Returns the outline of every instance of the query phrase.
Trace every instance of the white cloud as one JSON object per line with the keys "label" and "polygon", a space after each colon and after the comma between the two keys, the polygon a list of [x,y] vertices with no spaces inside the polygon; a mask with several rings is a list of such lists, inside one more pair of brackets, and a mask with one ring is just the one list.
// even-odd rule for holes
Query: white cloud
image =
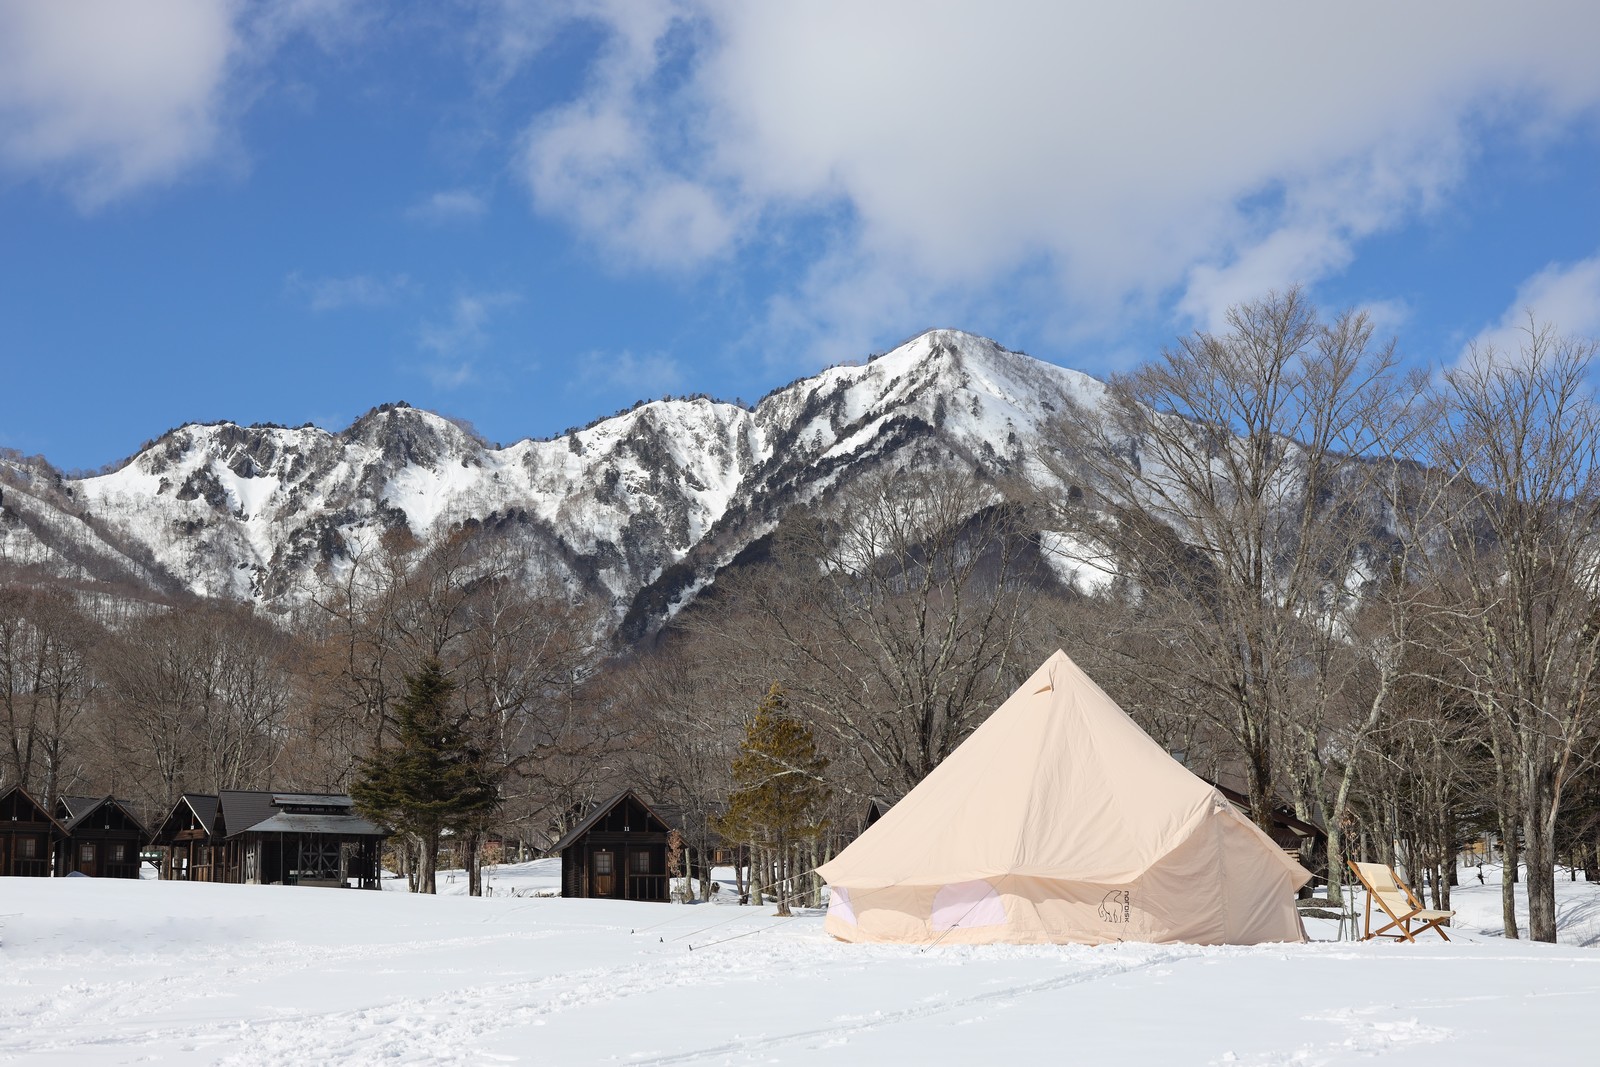
{"label": "white cloud", "polygon": [[451,303],[444,319],[423,320],[418,329],[417,340],[419,347],[432,355],[432,360],[417,368],[438,390],[452,390],[478,381],[475,355],[488,346],[491,337],[489,328],[493,319],[501,310],[520,303],[521,296],[506,290],[459,294]]}
{"label": "white cloud", "polygon": [[277,0],[248,4],[210,0],[72,0],[10,0],[0,5],[0,169],[61,185],[83,211],[92,211],[135,190],[165,184],[214,159],[228,146],[233,122],[249,98],[241,73],[258,67],[289,38],[304,32],[327,48],[358,30],[362,20],[354,0]]}
{"label": "white cloud", "polygon": [[1464,347],[1460,355],[1462,360],[1494,354],[1503,357],[1519,353],[1527,341],[1529,328],[1550,327],[1559,335],[1600,338],[1600,255],[1569,264],[1552,264],[1525,280],[1518,288],[1515,299],[1496,324],[1483,330]]}
{"label": "white cloud", "polygon": [[406,217],[414,221],[437,224],[472,221],[481,217],[487,210],[487,203],[481,195],[468,189],[456,189],[436,192],[412,205],[406,212]]}
{"label": "white cloud", "polygon": [[613,31],[593,71],[589,90],[576,101],[543,114],[527,131],[521,156],[526,179],[541,210],[568,218],[602,242],[609,252],[625,262],[670,268],[690,267],[726,252],[746,213],[735,194],[709,186],[706,176],[669,161],[663,143],[678,137],[680,117],[670,111],[671,98],[659,95],[666,36],[691,12],[669,0],[638,3],[619,0],[575,4],[573,14],[605,24]]}
{"label": "white cloud", "polygon": [[289,292],[303,295],[312,311],[320,312],[352,308],[372,308],[390,304],[401,297],[415,292],[417,287],[407,275],[400,274],[382,278],[364,274],[339,277],[306,278],[298,272],[293,272],[286,277],[285,287]]}
{"label": "white cloud", "polygon": [[418,340],[422,347],[441,356],[453,356],[481,348],[488,340],[488,327],[493,316],[498,310],[520,303],[520,297],[514,293],[499,291],[459,295],[452,303],[448,316],[442,321],[424,321],[419,329]]}
{"label": "white cloud", "polygon": [[68,4],[43,0],[25,0],[0,6],[0,158],[13,171],[61,174],[81,207],[95,208],[133,187],[167,180],[211,154],[219,136],[222,89],[239,41],[229,6],[208,3],[129,4],[113,0]]}
{"label": "white cloud", "polygon": [[627,350],[616,353],[592,353],[586,357],[583,380],[592,385],[601,384],[613,388],[626,390],[629,394],[640,398],[664,395],[679,387],[683,380],[683,368],[675,359],[664,353],[647,353],[639,355]]}
{"label": "white cloud", "polygon": [[[1558,132],[1600,101],[1600,69],[1589,48],[1600,29],[1600,7],[1571,3],[1342,4],[1336,10],[1263,2],[1146,6],[1044,2],[977,5],[822,0],[801,5],[691,0],[645,5],[572,4],[567,16],[603,26],[608,35],[582,94],[532,121],[521,164],[537,210],[569,221],[624,262],[674,269],[695,267],[796,221],[826,219],[835,238],[801,265],[807,292],[792,291],[780,305],[821,300],[819,331],[907,325],[897,314],[988,297],[1021,266],[1044,265],[1063,311],[1079,321],[1176,294],[1182,311],[1204,324],[1237,297],[1336,274],[1350,262],[1358,242],[1445,202],[1473,159],[1484,129]],[[852,288],[865,279],[889,302],[875,314]],[[524,54],[553,37],[547,21],[518,38]]]}

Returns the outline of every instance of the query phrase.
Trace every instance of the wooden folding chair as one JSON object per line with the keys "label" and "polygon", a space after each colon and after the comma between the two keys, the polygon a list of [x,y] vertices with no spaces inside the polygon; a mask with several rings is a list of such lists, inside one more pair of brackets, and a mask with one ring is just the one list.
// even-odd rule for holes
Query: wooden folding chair
{"label": "wooden folding chair", "polygon": [[[1363,940],[1384,936],[1415,943],[1416,936],[1432,929],[1446,941],[1450,940],[1441,925],[1454,916],[1454,911],[1426,909],[1423,904],[1398,876],[1393,868],[1384,864],[1350,861],[1350,866],[1366,890],[1365,929]],[[1374,900],[1390,918],[1390,922],[1376,930],[1372,930],[1372,905]]]}

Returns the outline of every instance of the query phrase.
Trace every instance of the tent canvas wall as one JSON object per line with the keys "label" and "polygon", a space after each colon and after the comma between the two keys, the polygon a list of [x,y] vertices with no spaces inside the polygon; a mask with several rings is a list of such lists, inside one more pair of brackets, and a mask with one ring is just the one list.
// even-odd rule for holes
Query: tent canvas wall
{"label": "tent canvas wall", "polygon": [[1124,941],[1236,944],[1305,940],[1293,894],[1310,876],[1213,788],[1172,759],[1060,650],[931,774],[833,860],[818,869],[832,890],[826,929],[841,940],[916,943],[1101,943]]}

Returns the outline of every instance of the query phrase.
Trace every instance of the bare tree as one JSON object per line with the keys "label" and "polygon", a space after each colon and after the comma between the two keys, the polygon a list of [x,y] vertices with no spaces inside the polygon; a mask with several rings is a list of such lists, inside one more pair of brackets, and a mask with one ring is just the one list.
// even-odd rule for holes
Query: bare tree
{"label": "bare tree", "polygon": [[80,613],[60,591],[22,586],[0,586],[0,715],[3,719],[5,750],[0,760],[0,783],[9,780],[37,793],[48,805],[71,784],[74,776],[69,766],[80,725],[100,686],[90,662],[103,632]]}
{"label": "bare tree", "polygon": [[[1463,364],[1444,375],[1443,392],[1447,413],[1428,442],[1431,467],[1441,478],[1457,474],[1462,504],[1443,529],[1439,560],[1462,590],[1458,609],[1435,613],[1438,637],[1463,666],[1491,748],[1503,813],[1520,815],[1523,856],[1527,865],[1530,938],[1555,941],[1554,841],[1566,787],[1593,751],[1600,648],[1600,413],[1588,385],[1597,343],[1564,338],[1530,320],[1518,353],[1473,349]],[[1508,932],[1515,936],[1514,913],[1508,914]],[[1514,826],[1506,825],[1502,835],[1515,838]]]}
{"label": "bare tree", "polygon": [[1038,560],[1019,510],[971,473],[885,469],[860,480],[823,505],[791,516],[779,531],[772,564],[751,569],[725,592],[728,609],[704,625],[720,631],[723,639],[767,660],[768,678],[782,679],[795,706],[808,710],[839,753],[862,761],[870,777],[887,790],[906,792],[944,759],[1021,678],[1018,657],[1027,625],[1031,591],[1041,578],[1030,569]]}
{"label": "bare tree", "polygon": [[1397,379],[1392,346],[1375,346],[1367,317],[1350,311],[1325,324],[1298,289],[1230,309],[1227,334],[1196,333],[1165,352],[1158,362],[1112,380],[1098,404],[1083,404],[1056,420],[1042,459],[1064,482],[1080,487],[1057,517],[1086,555],[1101,552],[1131,584],[1161,636],[1175,681],[1188,700],[1231,738],[1246,773],[1252,817],[1263,826],[1270,820],[1279,764],[1274,751],[1289,715],[1292,680],[1301,675],[1313,620],[1344,613],[1374,568],[1362,545],[1374,535],[1373,490],[1390,468],[1364,460],[1397,447],[1395,399],[1406,395]]}
{"label": "bare tree", "polygon": [[217,604],[184,605],[143,620],[104,645],[100,664],[106,678],[108,705],[100,721],[109,760],[137,799],[161,806],[186,789],[216,790],[268,785],[285,740],[288,711],[293,689],[291,639],[242,607]]}

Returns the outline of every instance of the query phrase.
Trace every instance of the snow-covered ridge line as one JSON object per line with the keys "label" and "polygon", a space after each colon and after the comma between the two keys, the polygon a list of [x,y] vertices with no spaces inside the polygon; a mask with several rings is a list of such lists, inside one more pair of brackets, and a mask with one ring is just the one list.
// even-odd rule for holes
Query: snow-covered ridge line
{"label": "snow-covered ridge line", "polygon": [[619,620],[639,593],[709,539],[717,543],[709,558],[726,560],[773,522],[785,507],[883,462],[943,462],[1018,469],[1041,425],[1071,400],[1093,403],[1104,389],[1093,378],[1004,349],[993,341],[952,330],[934,330],[863,364],[833,367],[769,394],[751,409],[703,398],[653,401],[560,437],[491,447],[452,420],[406,405],[382,405],[340,431],[220,423],[184,425],[162,437],[114,472],[63,482],[63,491],[81,508],[195,593],[290,606],[336,576],[357,548],[402,525],[424,541],[466,522],[482,523],[527,548],[535,579],[606,601]]}

